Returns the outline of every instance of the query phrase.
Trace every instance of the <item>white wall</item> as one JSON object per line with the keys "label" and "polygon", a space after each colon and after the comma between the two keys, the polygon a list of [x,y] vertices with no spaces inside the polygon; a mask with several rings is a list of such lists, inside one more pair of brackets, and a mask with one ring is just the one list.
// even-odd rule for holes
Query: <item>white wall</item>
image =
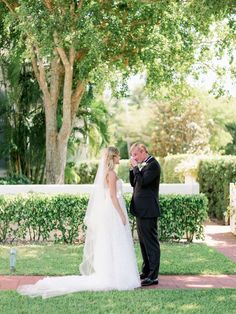
{"label": "white wall", "polygon": [[[93,189],[93,185],[89,184],[84,184],[78,185],[69,184],[65,185],[0,185],[0,195],[9,194],[14,194],[34,192],[38,193],[53,194],[63,193],[74,194],[90,193]],[[188,184],[160,184],[160,194],[199,194],[199,183],[190,183]],[[128,184],[123,184],[123,191],[124,193],[128,192],[132,192],[132,187]]]}

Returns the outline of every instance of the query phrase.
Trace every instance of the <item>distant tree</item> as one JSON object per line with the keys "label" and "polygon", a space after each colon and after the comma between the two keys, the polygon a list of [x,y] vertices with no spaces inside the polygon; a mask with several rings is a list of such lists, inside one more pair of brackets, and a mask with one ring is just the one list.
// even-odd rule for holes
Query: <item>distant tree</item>
{"label": "distant tree", "polygon": [[169,154],[188,153],[202,153],[210,151],[209,142],[210,135],[202,108],[196,100],[192,99],[181,100],[175,99],[172,101],[157,103],[154,112],[152,123],[154,130],[151,137],[151,148],[153,153],[158,156],[163,157]]}

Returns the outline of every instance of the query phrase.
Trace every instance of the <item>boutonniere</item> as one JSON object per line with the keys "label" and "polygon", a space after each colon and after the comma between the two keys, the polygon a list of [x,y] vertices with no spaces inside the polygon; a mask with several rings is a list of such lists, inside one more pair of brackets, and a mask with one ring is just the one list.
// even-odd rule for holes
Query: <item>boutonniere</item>
{"label": "boutonniere", "polygon": [[147,162],[143,162],[139,164],[138,167],[141,172],[141,169],[145,167],[147,164]]}

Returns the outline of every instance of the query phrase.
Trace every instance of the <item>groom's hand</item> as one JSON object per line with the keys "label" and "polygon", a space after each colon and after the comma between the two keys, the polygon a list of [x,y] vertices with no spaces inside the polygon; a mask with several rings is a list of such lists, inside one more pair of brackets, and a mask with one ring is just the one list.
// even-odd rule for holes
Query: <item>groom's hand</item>
{"label": "groom's hand", "polygon": [[132,168],[136,167],[138,165],[137,161],[133,158],[131,156],[130,161],[130,163]]}

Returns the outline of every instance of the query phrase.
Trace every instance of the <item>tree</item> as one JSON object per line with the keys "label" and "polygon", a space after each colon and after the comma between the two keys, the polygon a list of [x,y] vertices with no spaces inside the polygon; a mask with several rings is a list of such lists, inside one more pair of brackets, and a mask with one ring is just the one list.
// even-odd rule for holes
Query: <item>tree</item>
{"label": "tree", "polygon": [[175,98],[172,101],[157,103],[154,110],[153,126],[152,141],[152,150],[154,154],[161,157],[165,157],[169,154],[188,153],[204,153],[210,151],[209,143],[210,133],[207,127],[205,116],[201,106],[196,99],[182,99]]}
{"label": "tree", "polygon": [[212,151],[214,152],[223,153],[225,146],[230,142],[232,138],[229,131],[225,126],[228,123],[236,119],[236,107],[235,98],[228,98],[224,97],[216,98],[199,89],[199,90],[196,89],[191,91],[192,96],[198,100],[202,107],[202,112],[203,110],[206,120],[207,126],[210,132],[210,139],[209,143]]}
{"label": "tree", "polygon": [[[232,12],[235,8],[233,0],[227,0],[219,2],[210,0],[175,1],[115,0],[99,0],[95,1],[81,0],[46,0],[42,1],[34,0],[1,0],[8,10],[5,20],[5,28],[6,32],[17,34],[14,41],[20,46],[25,45],[25,52],[24,57],[31,60],[35,75],[43,94],[44,108],[46,120],[46,175],[48,183],[63,183],[68,141],[73,127],[78,108],[88,83],[96,78],[101,82],[101,78],[109,79],[109,71],[120,70],[127,77],[129,73],[135,73],[146,68],[149,86],[155,86],[181,80],[182,74],[187,72],[196,58],[195,50],[196,44],[200,45],[202,34],[206,35],[212,22],[228,17],[228,22],[232,24]],[[62,124],[58,124],[58,115],[60,98],[62,102]]]}

